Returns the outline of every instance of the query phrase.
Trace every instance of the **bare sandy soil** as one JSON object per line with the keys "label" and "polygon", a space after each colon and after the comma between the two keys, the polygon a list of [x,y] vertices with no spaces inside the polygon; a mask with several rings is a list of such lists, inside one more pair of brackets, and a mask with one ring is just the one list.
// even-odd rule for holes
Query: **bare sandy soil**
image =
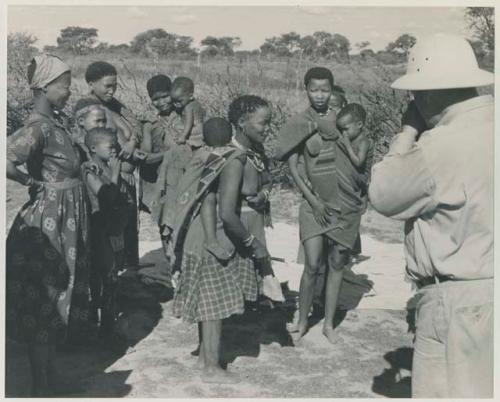
{"label": "bare sandy soil", "polygon": [[[404,261],[402,245],[398,243],[399,227],[370,213],[363,218],[363,261],[348,270],[341,292],[340,307],[336,319],[337,344],[331,346],[321,334],[321,319],[312,319],[310,330],[299,344],[295,344],[285,327],[294,317],[302,266],[296,263],[298,243],[298,229],[292,209],[278,208],[274,228],[268,232],[269,248],[273,256],[285,258],[286,262],[273,264],[279,281],[287,283],[286,304],[273,309],[262,306],[249,306],[245,314],[228,319],[223,326],[223,360],[229,369],[241,378],[240,384],[228,386],[203,384],[200,380],[195,358],[189,353],[197,347],[197,330],[195,325],[187,325],[172,315],[172,291],[159,286],[146,286],[131,274],[122,277],[120,285],[120,312],[119,327],[123,336],[106,345],[95,343],[88,347],[62,349],[60,355],[61,368],[66,377],[82,386],[83,390],[72,397],[410,397],[412,334],[408,331],[412,315],[407,313],[407,303],[412,297],[410,286],[404,279]],[[27,359],[23,345],[8,340],[6,350],[6,396],[19,397],[28,395],[30,380]],[[147,216],[141,213],[141,260],[164,264],[156,229]],[[10,187],[8,193],[12,204],[21,205],[19,189]],[[18,207],[7,209],[9,226]]]}

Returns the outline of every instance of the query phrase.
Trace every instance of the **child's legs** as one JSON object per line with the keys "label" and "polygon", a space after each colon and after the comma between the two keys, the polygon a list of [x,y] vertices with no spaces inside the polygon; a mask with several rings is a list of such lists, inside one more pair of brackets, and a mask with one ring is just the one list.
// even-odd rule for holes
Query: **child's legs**
{"label": "child's legs", "polygon": [[326,288],[325,317],[324,326],[330,330],[333,329],[333,321],[336,309],[342,281],[343,277],[343,269],[349,263],[350,250],[342,246],[335,242],[330,242],[328,249],[328,262],[327,266],[328,270]]}
{"label": "child's legs", "polygon": [[305,253],[305,259],[304,270],[301,278],[299,296],[299,326],[307,326],[307,321],[314,295],[315,283],[323,262],[324,242],[323,236],[317,236],[306,240],[303,244]]}

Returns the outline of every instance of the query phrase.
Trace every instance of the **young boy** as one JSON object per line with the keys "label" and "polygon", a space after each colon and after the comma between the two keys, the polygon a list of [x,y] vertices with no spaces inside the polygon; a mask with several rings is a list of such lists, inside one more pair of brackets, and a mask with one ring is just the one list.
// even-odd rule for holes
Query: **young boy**
{"label": "young boy", "polygon": [[137,147],[139,140],[140,124],[125,106],[114,97],[117,87],[117,71],[115,67],[107,62],[98,61],[90,64],[85,73],[85,79],[89,86],[90,90],[89,98],[99,101],[106,111],[107,119],[107,123],[106,127],[117,130],[118,140],[121,149],[121,156],[124,160],[121,167],[121,176],[129,192],[130,198],[134,199],[136,207],[131,210],[125,234],[126,266],[139,267],[138,226],[138,217],[137,198],[136,179],[134,175],[136,164],[129,160]]}
{"label": "young boy", "polygon": [[99,171],[84,168],[82,173],[84,181],[87,187],[92,209],[90,221],[92,266],[90,281],[91,303],[91,318],[97,325],[100,311],[100,325],[99,334],[104,337],[109,336],[112,332],[116,316],[115,296],[118,273],[124,267],[124,230],[126,226],[129,209],[133,208],[133,202],[128,196],[127,191],[120,176],[121,163],[117,156],[118,138],[112,129],[99,127],[88,130],[85,139],[85,143],[90,153],[92,161],[99,167]]}
{"label": "young boy", "polygon": [[[297,324],[298,340],[306,333],[308,328],[308,318],[314,294],[314,284],[322,265],[326,262],[327,272],[325,314],[323,333],[331,343],[335,343],[333,324],[344,269],[349,259],[349,250],[353,247],[359,227],[362,205],[357,173],[347,156],[339,147],[340,134],[336,127],[336,113],[329,105],[334,85],[333,75],[327,68],[316,67],[309,70],[303,78],[310,106],[307,110],[289,120],[280,131],[277,158],[288,159],[291,173],[304,198],[299,213],[300,238],[305,250],[306,262],[301,281],[301,289],[299,297],[299,319]],[[302,178],[297,169],[298,155],[304,156],[306,180]]]}
{"label": "young boy", "polygon": [[335,84],[332,88],[332,95],[330,99],[330,105],[333,110],[337,113],[347,104],[347,100],[345,94],[345,92],[343,88]]}
{"label": "young boy", "polygon": [[[349,103],[340,112],[337,117],[337,126],[342,134],[341,141],[344,145],[348,153],[349,158],[363,178],[362,198],[364,207],[362,212],[366,212],[368,200],[367,192],[373,159],[373,142],[368,138],[364,132],[366,113],[365,109],[360,105],[356,103]],[[361,239],[359,233],[352,251],[352,257],[357,260],[361,253]]]}
{"label": "young boy", "polygon": [[92,128],[101,128],[105,127],[107,123],[107,119],[105,111],[97,100],[92,99],[80,99],[75,105],[73,109],[74,117],[76,126],[73,135],[74,140],[78,145],[84,159],[90,161],[91,157],[90,153],[85,143],[85,136]]}
{"label": "young boy", "polygon": [[172,84],[171,99],[176,110],[181,116],[183,128],[177,140],[179,144],[187,143],[193,149],[197,149],[203,145],[202,126],[205,116],[205,112],[201,104],[194,97],[194,83],[190,78],[184,77],[177,77]]}

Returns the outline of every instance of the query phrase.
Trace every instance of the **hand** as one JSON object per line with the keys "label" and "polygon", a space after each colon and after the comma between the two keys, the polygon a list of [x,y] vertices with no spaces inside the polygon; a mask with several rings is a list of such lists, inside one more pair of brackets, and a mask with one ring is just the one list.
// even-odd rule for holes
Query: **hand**
{"label": "hand", "polygon": [[186,143],[186,139],[184,138],[178,138],[177,140],[176,138],[176,143],[180,145],[184,144]]}
{"label": "hand", "polygon": [[119,155],[119,157],[125,159],[125,160],[129,159],[132,155],[135,149],[136,145],[134,140],[131,140],[124,144],[124,145]]}
{"label": "hand", "polygon": [[256,259],[261,259],[270,258],[270,255],[265,245],[255,238],[252,243],[251,245],[252,251],[252,257]]}
{"label": "hand", "polygon": [[82,163],[82,166],[90,170],[97,175],[103,174],[102,173],[102,169],[96,162],[92,161],[87,161]]}
{"label": "hand", "polygon": [[257,194],[252,196],[248,196],[246,199],[247,203],[252,207],[259,209],[264,207],[267,200],[267,197],[262,191]]}
{"label": "hand", "polygon": [[344,145],[347,148],[351,146],[351,144],[350,140],[347,135],[348,134],[341,134],[341,136],[339,138],[340,143]]}
{"label": "hand", "polygon": [[402,126],[408,126],[412,127],[417,131],[417,135],[427,130],[428,128],[426,123],[424,119],[420,113],[416,105],[415,101],[411,100],[409,103],[406,110],[403,114],[402,119]]}
{"label": "hand", "polygon": [[136,159],[140,161],[144,161],[147,157],[147,153],[138,149],[135,149],[133,153],[134,160],[135,159]]}
{"label": "hand", "polygon": [[322,200],[318,199],[316,199],[316,200],[312,205],[313,214],[315,219],[321,226],[325,226],[329,224],[329,221],[330,217],[333,213],[333,212],[332,208],[325,204]]}
{"label": "hand", "polygon": [[112,174],[117,174],[120,172],[121,168],[121,162],[120,160],[117,156],[113,154],[110,158],[108,163],[109,167],[111,170]]}

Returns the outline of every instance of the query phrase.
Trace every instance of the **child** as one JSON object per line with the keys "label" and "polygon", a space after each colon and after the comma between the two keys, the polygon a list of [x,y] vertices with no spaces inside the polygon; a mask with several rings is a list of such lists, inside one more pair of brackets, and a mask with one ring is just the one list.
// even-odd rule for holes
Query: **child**
{"label": "child", "polygon": [[93,128],[102,128],[106,126],[107,120],[105,111],[97,100],[92,99],[80,99],[76,104],[73,109],[76,126],[73,136],[75,141],[78,145],[83,154],[84,158],[89,161],[91,160],[91,155],[85,143],[86,134]]}
{"label": "child", "polygon": [[194,97],[194,83],[190,78],[184,77],[177,77],[172,84],[171,98],[174,106],[181,117],[183,125],[183,129],[176,141],[180,144],[186,143],[193,149],[200,148],[203,144],[202,129],[202,125],[205,118],[205,112],[202,106]]}
{"label": "child", "polygon": [[337,113],[347,104],[347,100],[345,96],[345,92],[343,88],[337,85],[333,85],[332,90],[332,94],[330,100],[330,105],[333,110]]}
{"label": "child", "polygon": [[[299,340],[308,330],[308,317],[313,299],[316,277],[325,262],[327,267],[325,315],[323,333],[331,343],[335,343],[333,324],[340,288],[343,278],[343,270],[346,266],[359,229],[362,207],[361,190],[357,179],[358,175],[349,159],[339,147],[339,133],[336,126],[336,114],[329,104],[334,87],[334,80],[331,71],[322,67],[316,67],[309,70],[303,78],[310,106],[307,110],[289,120],[279,132],[277,158],[288,159],[291,173],[304,198],[299,211],[300,238],[305,250],[306,262],[301,281],[301,288],[299,298],[299,319],[297,325],[293,330],[298,332]],[[304,156],[306,180],[302,178],[297,169],[298,155]]]}
{"label": "child", "polygon": [[[349,158],[357,169],[359,173],[363,175],[363,185],[362,194],[364,207],[362,212],[366,211],[368,199],[367,193],[372,162],[373,162],[373,142],[365,135],[364,130],[366,116],[366,112],[362,106],[356,103],[349,103],[340,112],[337,117],[337,126],[342,134],[341,141],[344,145],[348,153]],[[352,251],[352,257],[357,260],[361,253],[361,239],[359,233]]]}
{"label": "child", "polygon": [[133,201],[127,196],[127,192],[120,177],[121,163],[117,156],[117,149],[118,143],[116,134],[110,128],[93,128],[86,133],[85,142],[93,162],[99,166],[99,172],[85,168],[83,170],[83,179],[87,186],[92,208],[90,223],[92,265],[90,282],[91,300],[91,319],[98,323],[98,311],[101,310],[99,336],[107,336],[111,334],[116,317],[115,295],[118,272],[124,267],[124,233],[130,208],[133,208]]}
{"label": "child", "polygon": [[120,153],[124,160],[121,165],[121,176],[128,190],[130,198],[134,200],[136,207],[130,210],[130,215],[128,221],[128,225],[125,231],[126,264],[130,267],[140,267],[139,261],[138,218],[137,198],[136,179],[134,173],[136,165],[133,161],[129,160],[137,146],[139,142],[139,123],[126,107],[114,97],[117,87],[117,71],[115,67],[107,62],[99,61],[90,64],[85,73],[85,79],[89,86],[90,90],[89,98],[99,101],[106,111],[107,119],[107,127],[117,130],[118,142],[122,149]]}

